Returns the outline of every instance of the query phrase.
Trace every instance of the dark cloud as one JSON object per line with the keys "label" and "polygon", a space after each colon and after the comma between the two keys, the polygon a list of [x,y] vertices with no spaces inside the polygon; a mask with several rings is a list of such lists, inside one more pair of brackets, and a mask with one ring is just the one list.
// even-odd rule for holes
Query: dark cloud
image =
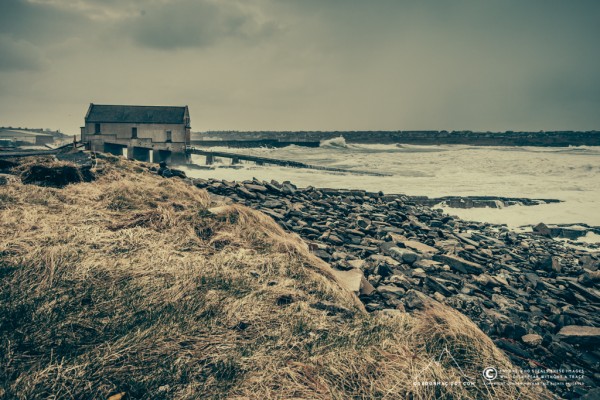
{"label": "dark cloud", "polygon": [[[597,39],[600,35],[600,2],[591,0],[495,0],[491,1],[315,0],[0,0],[0,117],[22,125],[34,118],[64,124],[74,132],[81,122],[80,110],[91,101],[191,105],[195,129],[465,129],[480,130],[599,129],[600,121],[600,54],[597,50]],[[46,105],[53,102],[53,112]]]}
{"label": "dark cloud", "polygon": [[23,39],[37,45],[49,45],[75,36],[85,28],[86,15],[66,8],[56,6],[51,3],[43,2],[32,2],[24,0],[1,0],[0,5],[0,33],[8,34],[17,39]]}

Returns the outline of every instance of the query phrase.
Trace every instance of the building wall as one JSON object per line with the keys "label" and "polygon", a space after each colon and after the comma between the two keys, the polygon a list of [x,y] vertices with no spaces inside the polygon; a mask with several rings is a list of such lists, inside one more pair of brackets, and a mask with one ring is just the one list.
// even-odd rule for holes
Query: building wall
{"label": "building wall", "polygon": [[10,136],[6,135],[2,135],[1,134],[0,139],[6,140],[10,140],[16,144],[19,145],[35,145],[36,143],[36,139],[34,136],[16,135]]}
{"label": "building wall", "polygon": [[[187,133],[184,124],[142,124],[120,123],[100,123],[100,134],[114,136],[118,139],[123,139],[128,140],[132,138],[132,128],[137,128],[137,135],[138,139],[146,139],[155,143],[164,143],[167,139],[167,131],[171,131],[172,135],[171,140],[172,143],[189,143],[189,138],[186,142],[186,137]],[[95,135],[95,123],[86,123],[82,133],[85,137],[82,141],[93,140]]]}
{"label": "building wall", "polygon": [[16,144],[21,146],[28,145],[41,145],[50,144],[54,142],[54,137],[48,134],[44,134],[35,130],[20,130],[4,129],[0,129],[0,139],[6,140],[10,140]]}

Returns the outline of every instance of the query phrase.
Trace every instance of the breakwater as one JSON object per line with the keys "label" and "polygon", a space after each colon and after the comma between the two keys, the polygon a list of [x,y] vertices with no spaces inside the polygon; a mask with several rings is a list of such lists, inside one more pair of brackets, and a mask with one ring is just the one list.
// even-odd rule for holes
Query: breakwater
{"label": "breakwater", "polygon": [[207,145],[214,146],[224,142],[230,142],[232,146],[239,147],[265,146],[276,147],[286,146],[290,144],[303,145],[313,147],[321,141],[343,136],[347,143],[375,144],[391,144],[398,143],[422,145],[433,145],[456,144],[483,146],[549,146],[554,147],[577,146],[600,146],[600,131],[560,131],[526,132],[508,131],[502,132],[444,131],[428,130],[430,131],[245,131],[209,131],[192,134],[192,143],[196,145]]}

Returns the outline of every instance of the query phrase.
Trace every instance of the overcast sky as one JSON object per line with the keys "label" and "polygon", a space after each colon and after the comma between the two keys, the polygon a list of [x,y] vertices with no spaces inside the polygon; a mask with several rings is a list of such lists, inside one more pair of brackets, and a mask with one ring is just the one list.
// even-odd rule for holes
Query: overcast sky
{"label": "overcast sky", "polygon": [[413,129],[524,130],[600,130],[600,0],[441,0],[437,1],[359,0],[0,0],[0,125],[53,128],[77,134],[89,104],[189,105],[193,130],[403,130]]}

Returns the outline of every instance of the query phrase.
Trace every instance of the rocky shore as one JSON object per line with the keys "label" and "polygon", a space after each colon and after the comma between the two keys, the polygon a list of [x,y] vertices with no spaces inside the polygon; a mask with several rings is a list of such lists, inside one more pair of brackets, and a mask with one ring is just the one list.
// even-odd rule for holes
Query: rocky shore
{"label": "rocky shore", "polygon": [[560,376],[550,380],[549,388],[562,398],[594,398],[588,396],[600,395],[600,277],[598,252],[577,249],[549,237],[558,235],[547,227],[540,225],[532,233],[515,233],[502,226],[460,220],[424,205],[406,196],[350,190],[299,188],[291,183],[266,182],[257,180],[240,182],[194,179],[193,184],[227,201],[238,202],[266,213],[286,229],[299,235],[308,242],[314,254],[331,264],[342,282],[357,293],[370,312],[391,313],[419,309],[419,297],[404,295],[412,289],[427,295],[467,315],[509,355],[513,362],[524,370],[543,369],[579,371],[577,378]]}
{"label": "rocky shore", "polygon": [[[542,370],[565,371],[543,380],[554,393],[562,398],[600,399],[600,256],[597,245],[584,249],[551,238],[556,237],[576,238],[582,233],[579,228],[537,225],[532,232],[516,233],[502,226],[460,220],[421,203],[423,199],[354,190],[299,188],[289,182],[280,183],[255,180],[240,182],[186,178],[185,173],[163,166],[148,168],[166,178],[182,179],[207,191],[224,203],[240,203],[263,212],[273,218],[281,227],[302,237],[314,254],[331,264],[340,282],[356,293],[370,312],[389,314],[408,312],[422,308],[423,294],[466,314],[523,370]],[[20,179],[44,186],[62,187],[66,184],[89,181],[95,177],[88,175],[90,167],[98,168],[97,161],[83,152],[58,157],[78,164],[77,168],[61,166],[32,169]],[[16,163],[0,164],[0,186],[15,178]]]}

